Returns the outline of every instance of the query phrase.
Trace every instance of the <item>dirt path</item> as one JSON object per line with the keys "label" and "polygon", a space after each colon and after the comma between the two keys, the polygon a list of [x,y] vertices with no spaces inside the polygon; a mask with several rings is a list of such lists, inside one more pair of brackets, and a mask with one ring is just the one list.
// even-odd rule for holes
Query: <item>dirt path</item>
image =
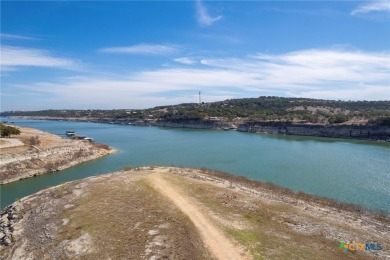
{"label": "dirt path", "polygon": [[5,148],[19,146],[23,146],[24,144],[24,143],[17,139],[11,138],[0,138],[0,148]]}
{"label": "dirt path", "polygon": [[163,174],[156,173],[149,176],[148,179],[155,189],[172,201],[179,209],[189,217],[199,231],[202,238],[205,244],[210,250],[210,251],[216,258],[225,260],[230,259],[248,259],[248,257],[241,254],[239,249],[225,236],[221,230],[217,227],[206,217],[202,211],[190,197],[186,195],[184,191],[182,191],[180,187],[176,186],[163,178]]}

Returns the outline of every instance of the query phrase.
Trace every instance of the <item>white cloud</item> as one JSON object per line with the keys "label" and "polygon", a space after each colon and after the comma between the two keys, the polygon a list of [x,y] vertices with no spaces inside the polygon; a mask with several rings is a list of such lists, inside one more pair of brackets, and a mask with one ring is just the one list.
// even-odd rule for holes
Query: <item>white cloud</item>
{"label": "white cloud", "polygon": [[[336,49],[312,49],[276,55],[260,54],[252,58],[240,59],[205,59],[200,62],[203,64],[215,68],[225,69],[229,71],[244,72],[251,75],[248,79],[255,80],[257,88],[261,86],[278,87],[298,91],[306,87],[318,89],[325,88],[359,88],[358,84],[361,82],[372,85],[390,85],[390,57],[389,52],[372,52],[352,51]],[[338,97],[335,90],[335,98]],[[244,86],[249,84],[243,82]]]}
{"label": "white cloud", "polygon": [[366,86],[362,85],[357,89],[337,89],[321,90],[309,91],[303,92],[298,95],[293,93],[291,96],[296,97],[304,97],[324,99],[351,100],[390,100],[390,91],[389,86]]}
{"label": "white cloud", "polygon": [[40,93],[44,96],[51,96],[43,104],[55,107],[66,104],[68,108],[88,107],[99,108],[141,108],[185,102],[197,102],[196,95],[201,90],[206,102],[236,97],[252,97],[264,95],[293,96],[330,99],[371,100],[390,100],[390,52],[367,52],[354,50],[332,49],[311,49],[275,55],[269,54],[258,54],[250,57],[238,58],[202,59],[197,67],[165,68],[105,77],[96,75],[64,79],[60,82],[43,82],[15,87]]}
{"label": "white cloud", "polygon": [[67,69],[75,69],[78,65],[75,61],[68,59],[55,57],[48,51],[40,49],[27,48],[10,46],[6,46],[2,45],[1,48],[1,59],[0,63],[1,67],[1,71],[9,71],[16,70],[17,67],[25,66],[28,67],[51,67]]}
{"label": "white cloud", "polygon": [[11,34],[0,33],[0,38],[3,40],[8,40],[6,39],[13,40],[36,40],[36,38],[27,36]]}
{"label": "white cloud", "polygon": [[368,3],[361,5],[355,9],[351,12],[351,15],[366,14],[372,12],[385,11],[389,12],[390,10],[390,1],[388,0],[382,1],[384,0],[381,0],[377,1],[372,1]]}
{"label": "white cloud", "polygon": [[174,59],[174,61],[180,63],[188,65],[192,65],[196,63],[197,63],[197,61],[193,59],[186,57],[181,57],[183,58],[178,58]]}
{"label": "white cloud", "polygon": [[201,0],[197,0],[196,3],[197,19],[198,23],[202,26],[209,26],[216,22],[220,20],[224,17],[221,15],[214,17],[213,17],[209,15],[207,10],[204,6]]}
{"label": "white cloud", "polygon": [[109,47],[101,49],[100,50],[101,52],[110,53],[137,54],[154,55],[165,55],[174,53],[179,50],[176,46],[171,45],[149,44],[141,44],[137,45],[121,47]]}

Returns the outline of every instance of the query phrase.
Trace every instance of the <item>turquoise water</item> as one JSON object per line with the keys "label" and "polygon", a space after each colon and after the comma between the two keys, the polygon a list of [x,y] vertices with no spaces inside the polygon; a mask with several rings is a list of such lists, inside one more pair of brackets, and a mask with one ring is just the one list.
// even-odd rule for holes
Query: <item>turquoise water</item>
{"label": "turquoise water", "polygon": [[233,131],[222,131],[173,129],[150,127],[142,127],[76,122],[66,122],[11,119],[18,125],[32,127],[56,134],[64,134],[66,130],[73,130],[82,135],[90,136],[100,143],[107,144],[119,150],[116,154],[82,164],[60,172],[40,176],[1,186],[1,207],[8,205],[17,199],[38,191],[64,182],[123,169],[124,166],[161,165],[167,166],[204,167],[223,171],[262,181],[269,182],[295,190],[365,206],[372,209],[390,211],[390,144],[383,143],[323,138],[266,135],[242,133]]}

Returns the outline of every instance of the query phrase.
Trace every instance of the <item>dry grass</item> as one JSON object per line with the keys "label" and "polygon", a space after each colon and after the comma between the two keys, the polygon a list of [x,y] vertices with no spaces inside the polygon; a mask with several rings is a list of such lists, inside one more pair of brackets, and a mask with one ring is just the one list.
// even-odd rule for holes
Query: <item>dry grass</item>
{"label": "dry grass", "polygon": [[[225,187],[220,187],[200,181],[189,180],[185,177],[167,177],[177,185],[181,185],[185,190],[200,202],[212,217],[216,225],[220,226],[228,235],[232,237],[248,250],[255,259],[354,259],[373,259],[379,257],[371,253],[350,253],[346,255],[338,249],[338,245],[341,240],[335,239],[332,235],[345,234],[352,239],[356,238],[362,241],[383,241],[384,237],[376,236],[375,232],[370,234],[357,228],[337,223],[337,219],[333,221],[307,214],[288,204],[268,202],[250,195],[241,193]],[[225,179],[233,180],[237,184],[246,184],[247,182],[241,182],[241,177],[229,176]],[[215,171],[212,176],[226,177],[226,175]],[[197,171],[193,170],[193,177],[197,178]],[[282,191],[285,189],[277,188]],[[327,232],[336,232],[331,234]],[[253,185],[252,181],[248,182]]]}
{"label": "dry grass", "polygon": [[91,143],[92,145],[93,146],[99,149],[111,150],[111,147],[107,145],[103,144],[95,143]]}
{"label": "dry grass", "polygon": [[[47,149],[63,143],[68,141],[58,136],[45,132],[36,129],[24,127],[16,127],[21,130],[21,134],[17,136],[12,136],[12,138],[14,138],[18,139],[24,143],[26,144],[30,144],[31,140],[39,136],[39,143],[35,144],[39,149]],[[13,153],[22,153],[32,148],[28,145],[23,146],[13,147],[12,147],[0,149],[0,155],[2,154]]]}
{"label": "dry grass", "polygon": [[[193,227],[186,217],[166,201],[159,197],[157,193],[142,180],[126,183],[120,181],[111,182],[109,186],[104,182],[94,184],[88,188],[88,194],[78,201],[75,208],[67,212],[65,217],[71,219],[70,224],[62,230],[59,242],[68,237],[78,237],[85,232],[93,236],[94,251],[88,254],[88,259],[105,258],[117,259],[130,258],[137,258],[145,255],[145,247],[150,241],[152,236],[147,233],[151,230],[157,230],[165,246],[160,246],[159,252],[152,252],[161,257],[168,258],[172,253],[187,259],[193,256],[202,256],[199,246],[201,242]],[[115,186],[115,192],[111,189]],[[96,225],[97,221],[101,225]]]}
{"label": "dry grass", "polygon": [[[27,240],[18,239],[18,243],[13,248],[21,247],[24,242],[25,252],[34,255],[33,259],[41,259],[45,258],[59,259],[78,258],[82,255],[82,259],[149,259],[153,257],[165,259],[210,259],[211,257],[202,242],[193,224],[184,214],[168,201],[162,197],[139,176],[145,176],[145,173],[137,173],[133,171],[125,175],[116,175],[109,178],[105,177],[82,182],[80,181],[58,187],[34,200],[26,210],[37,209],[43,213],[31,216],[26,224],[23,235]],[[52,239],[45,241],[41,238],[45,233],[45,226],[56,226],[49,235]],[[88,238],[82,246],[75,251],[70,245],[79,243],[83,238]],[[35,247],[39,243],[42,247]],[[22,259],[27,255],[21,255]]]}
{"label": "dry grass", "polygon": [[361,214],[366,215],[387,223],[390,225],[390,216],[386,212],[380,211],[374,211],[370,210],[358,205],[341,202],[333,199],[321,197],[315,195],[307,194],[301,191],[297,192],[290,189],[286,188],[267,182],[263,182],[252,180],[242,176],[233,175],[228,173],[223,172],[204,168],[201,168],[200,171],[205,174],[216,177],[221,178],[228,181],[233,185],[234,183],[238,183],[245,186],[249,188],[260,189],[266,190],[275,193],[287,196],[290,198],[293,198],[297,200],[302,200],[319,204],[325,207],[330,207],[334,208],[338,210],[344,210]]}

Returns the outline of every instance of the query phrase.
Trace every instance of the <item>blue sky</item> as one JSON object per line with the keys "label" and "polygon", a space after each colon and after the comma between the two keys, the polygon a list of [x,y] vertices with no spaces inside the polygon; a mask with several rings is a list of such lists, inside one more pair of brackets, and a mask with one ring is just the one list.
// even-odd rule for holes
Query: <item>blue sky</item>
{"label": "blue sky", "polygon": [[390,100],[390,1],[380,1],[141,1],[95,2],[91,1],[39,2],[1,1],[1,110],[27,110],[73,108],[80,109],[143,108],[187,102],[196,102],[198,91],[202,91],[203,100],[207,102],[231,98],[254,97],[266,95],[351,100]]}

